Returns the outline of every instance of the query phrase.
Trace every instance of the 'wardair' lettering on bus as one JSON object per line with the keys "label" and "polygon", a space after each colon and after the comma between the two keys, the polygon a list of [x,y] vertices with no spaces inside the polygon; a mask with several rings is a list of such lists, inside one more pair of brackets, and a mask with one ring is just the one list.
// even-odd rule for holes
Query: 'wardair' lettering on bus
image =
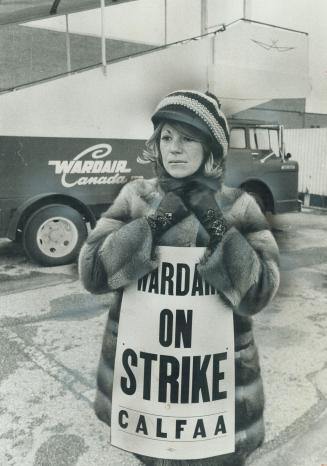
{"label": "'wardair' lettering on bus", "polygon": [[[98,160],[104,158],[112,152],[112,147],[108,144],[99,144],[88,148],[76,156],[71,160],[49,160],[48,165],[55,167],[55,174],[61,175],[61,181],[63,186],[67,188],[73,187],[77,185],[102,184],[122,184],[127,182],[127,177],[121,174],[131,173],[131,169],[127,167],[127,160]],[[67,176],[72,175],[81,175],[103,175],[101,176],[82,176],[72,181],[67,179]],[[94,160],[79,160],[88,154]],[[109,174],[114,176],[105,176]]]}

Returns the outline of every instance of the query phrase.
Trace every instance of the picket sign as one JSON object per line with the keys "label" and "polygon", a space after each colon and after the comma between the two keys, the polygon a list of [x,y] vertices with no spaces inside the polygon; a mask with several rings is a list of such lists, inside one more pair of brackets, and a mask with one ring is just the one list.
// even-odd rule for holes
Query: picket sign
{"label": "picket sign", "polygon": [[115,364],[111,422],[111,441],[112,445],[131,452],[159,458],[172,459],[199,459],[233,452],[235,447],[235,394],[233,317],[231,309],[222,301],[216,290],[203,281],[197,270],[197,265],[206,248],[174,247],[161,246],[156,249],[160,259],[159,268],[127,287],[124,292],[121,309]]}

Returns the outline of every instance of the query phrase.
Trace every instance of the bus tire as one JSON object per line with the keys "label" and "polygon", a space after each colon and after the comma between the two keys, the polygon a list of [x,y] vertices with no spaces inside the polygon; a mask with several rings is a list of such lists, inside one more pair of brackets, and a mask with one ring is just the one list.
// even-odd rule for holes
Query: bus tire
{"label": "bus tire", "polygon": [[84,220],[80,213],[71,207],[66,205],[54,204],[44,206],[33,213],[28,219],[23,229],[23,246],[29,258],[38,263],[45,266],[53,266],[69,264],[76,259],[80,249],[87,236],[87,228]]}

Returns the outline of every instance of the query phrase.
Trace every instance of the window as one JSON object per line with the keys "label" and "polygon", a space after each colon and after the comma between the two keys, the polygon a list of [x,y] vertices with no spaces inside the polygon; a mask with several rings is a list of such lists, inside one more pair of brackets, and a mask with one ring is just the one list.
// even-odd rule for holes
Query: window
{"label": "window", "polygon": [[259,128],[251,128],[249,132],[250,140],[250,148],[258,150],[272,150],[278,157],[279,153],[279,134],[277,129]]}
{"label": "window", "polygon": [[235,148],[239,149],[242,148],[246,148],[245,131],[243,128],[235,128],[231,130],[230,141],[230,148]]}
{"label": "window", "polygon": [[270,145],[271,150],[278,156],[279,154],[279,138],[278,131],[274,129],[270,129],[269,131]]}
{"label": "window", "polygon": [[[23,85],[34,83],[73,72],[99,66],[102,61],[101,18],[100,1],[79,1],[65,2],[63,9],[69,9],[69,3],[94,3],[93,9],[64,15],[54,16],[31,23],[0,25],[0,62],[1,66],[0,81],[0,91],[11,90]],[[144,2],[132,2],[106,7],[106,59],[108,63],[112,61],[150,50],[162,44],[157,36],[164,37],[164,17],[161,11],[162,0],[151,1],[151,13],[156,11],[156,23],[149,28],[145,27]],[[0,1],[0,11],[12,8],[17,12],[17,17],[25,17],[34,6],[27,8],[27,4],[35,4],[35,16],[39,15],[37,8],[46,10],[46,2],[49,10],[56,2],[48,0],[18,1],[7,1],[6,6]],[[9,7],[10,3],[14,3],[16,7]],[[191,17],[193,8],[187,13]],[[23,8],[25,3],[27,14]]]}
{"label": "window", "polygon": [[259,128],[255,130],[255,131],[257,143],[257,148],[263,150],[269,150],[270,148],[269,134],[268,129],[263,129]]}
{"label": "window", "polygon": [[257,149],[257,146],[255,138],[255,130],[251,128],[249,131],[250,147],[252,149]]}

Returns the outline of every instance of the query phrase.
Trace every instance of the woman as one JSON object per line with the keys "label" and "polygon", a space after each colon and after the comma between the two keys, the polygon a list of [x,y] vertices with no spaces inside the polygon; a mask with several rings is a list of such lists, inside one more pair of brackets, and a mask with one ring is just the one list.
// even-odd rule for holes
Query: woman
{"label": "woman", "polygon": [[206,281],[218,290],[220,298],[229,305],[234,317],[236,401],[235,411],[236,433],[236,453],[200,460],[178,461],[141,458],[146,464],[185,465],[242,465],[248,455],[262,443],[264,436],[263,414],[264,400],[257,350],[253,338],[251,316],[266,306],[276,292],[279,284],[278,259],[278,249],[265,218],[253,198],[240,190],[225,187],[222,183],[229,136],[227,123],[214,95],[192,91],[177,91],[170,94],[160,102],[153,116],[154,133],[147,143],[147,150],[142,158],[153,162],[157,176],[150,180],[136,180],[125,185],[110,208],[103,215],[81,251],[79,267],[81,278],[86,289],[93,293],[112,292],[112,299],[107,326],[105,330],[101,358],[98,371],[98,387],[95,409],[99,418],[110,425],[111,396],[115,350],[122,291],[131,281],[138,279],[156,268],[157,264],[155,245],[188,246],[206,246],[206,251],[197,269]]}

